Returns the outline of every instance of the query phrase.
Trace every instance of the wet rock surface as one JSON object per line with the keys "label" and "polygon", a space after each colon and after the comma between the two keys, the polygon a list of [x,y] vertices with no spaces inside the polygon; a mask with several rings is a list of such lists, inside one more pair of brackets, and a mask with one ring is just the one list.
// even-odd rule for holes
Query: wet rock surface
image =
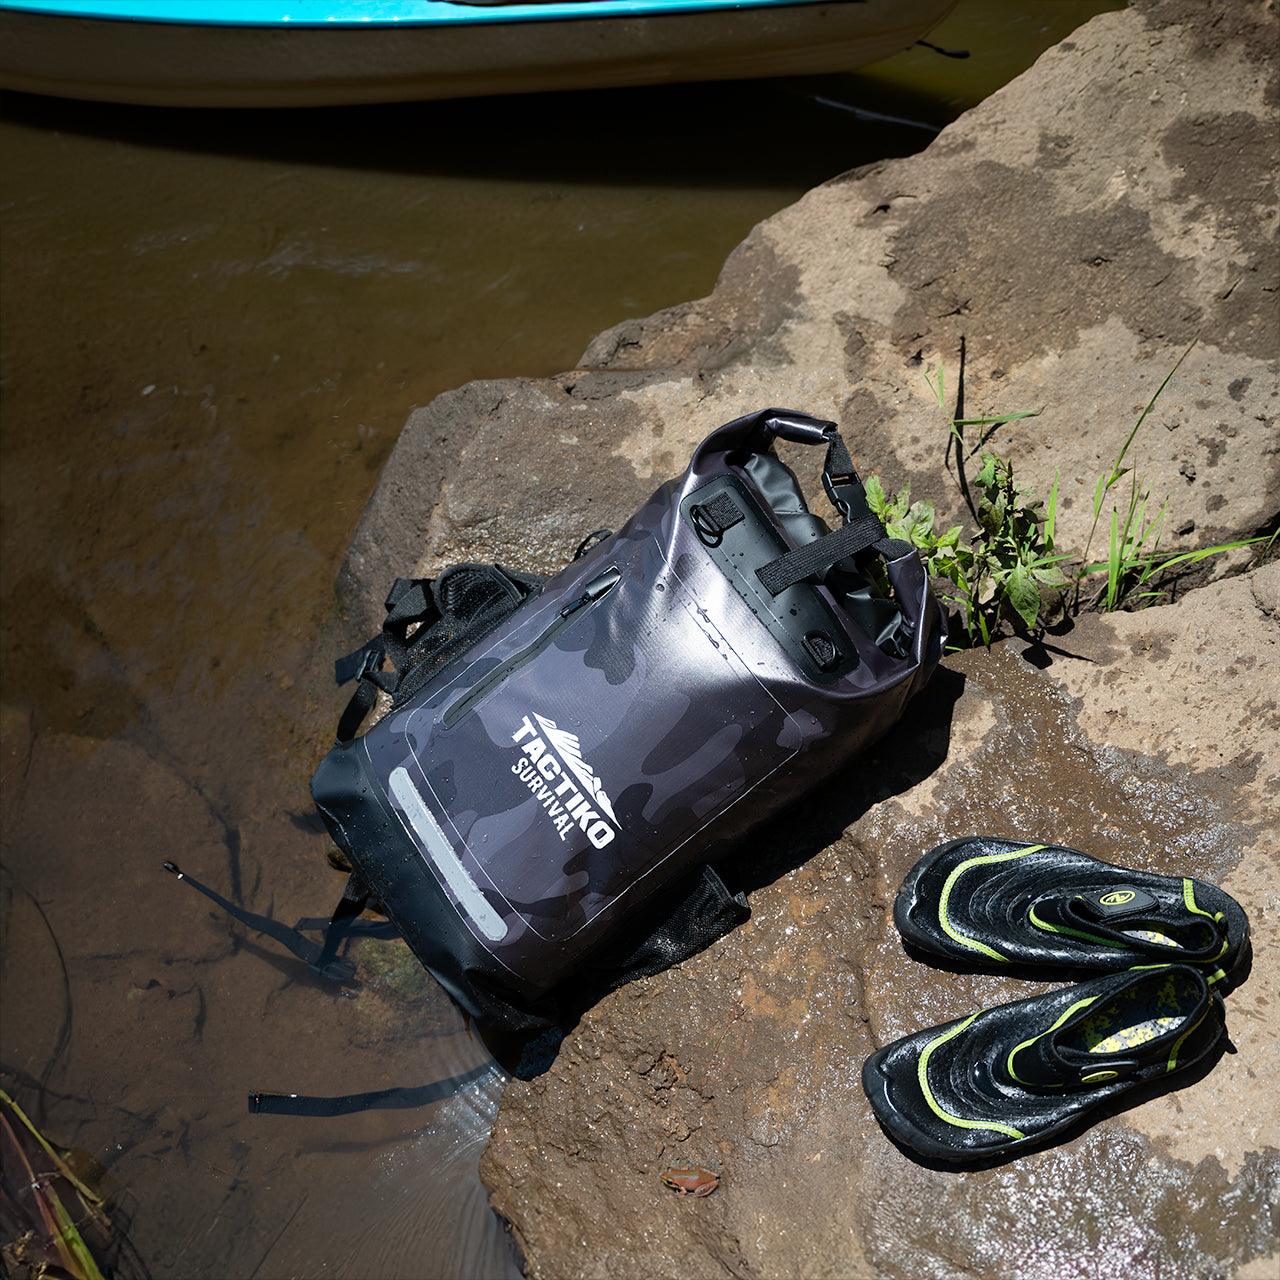
{"label": "wet rock surface", "polygon": [[[1280,1131],[1258,1095],[1277,1068],[1277,793],[1280,572],[1274,565],[1191,592],[1178,604],[1084,621],[1050,651],[1004,648],[949,658],[928,694],[880,747],[743,850],[763,874],[749,923],[689,963],[615,993],[586,1014],[544,1076],[508,1086],[481,1173],[535,1276],[1134,1276],[1275,1275]],[[340,588],[354,637],[377,624],[384,566],[428,573],[459,557],[554,569],[586,531],[619,522],[717,423],[762,404],[794,405],[839,419],[860,463],[960,517],[961,499],[943,464],[947,418],[1043,408],[1041,415],[999,428],[994,442],[1041,493],[1061,476],[1061,542],[1084,544],[1094,486],[1165,374],[1195,344],[1143,430],[1133,460],[1157,500],[1168,494],[1170,545],[1193,548],[1270,527],[1280,507],[1274,211],[1264,183],[1275,149],[1274,16],[1269,7],[1149,3],[1093,21],[914,157],[845,174],[758,227],[730,259],[712,296],[605,332],[560,379],[468,384],[411,417],[352,546]],[[919,854],[943,838],[971,831],[1056,840],[1123,864],[1218,880],[1246,905],[1256,934],[1253,978],[1229,1000],[1229,1026],[1239,1048],[1201,1081],[1107,1119],[1077,1138],[999,1169],[956,1176],[913,1163],[877,1127],[858,1085],[862,1058],[897,1035],[1038,989],[1022,982],[939,970],[907,958],[888,918],[894,890]],[[676,1198],[659,1180],[671,1165],[702,1166],[722,1179],[714,1196]],[[941,412],[921,374],[947,366],[947,413]],[[964,340],[963,405],[953,403]]]}
{"label": "wet rock surface", "polygon": [[[1192,593],[1184,605],[1085,621],[1062,645],[1071,652],[1040,672],[1011,647],[949,658],[934,691],[867,761],[826,782],[811,809],[760,833],[759,846],[787,863],[821,851],[752,897],[753,920],[694,961],[618,992],[588,1013],[543,1078],[509,1084],[481,1172],[524,1249],[531,1275],[948,1276],[1195,1276],[1228,1274],[1274,1250],[1280,1127],[1256,1091],[1277,1070],[1276,835],[1280,623],[1253,602],[1280,588],[1280,565]],[[1229,1026],[1240,1053],[1224,1057],[1207,1077],[1104,1121],[1077,1138],[999,1169],[959,1174],[926,1168],[902,1154],[876,1126],[857,1076],[866,1054],[899,1035],[1044,988],[1004,978],[949,972],[908,958],[888,915],[896,888],[918,855],[942,839],[972,831],[1057,840],[1123,864],[1170,873],[1188,870],[1226,885],[1249,910],[1256,940],[1252,979],[1229,1000]],[[1133,717],[1178,720],[1190,667],[1213,656],[1220,722],[1212,737],[1174,733],[1167,744],[1150,743]],[[675,1162],[716,1169],[724,1185],[706,1202],[673,1202],[658,1173]],[[1256,791],[1220,762],[1248,757],[1262,749]],[[1108,734],[1085,733],[1103,716]]]}

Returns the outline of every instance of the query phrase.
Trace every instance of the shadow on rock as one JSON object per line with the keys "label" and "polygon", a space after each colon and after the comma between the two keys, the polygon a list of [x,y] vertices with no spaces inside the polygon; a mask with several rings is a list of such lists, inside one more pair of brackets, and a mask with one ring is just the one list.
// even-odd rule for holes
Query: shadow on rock
{"label": "shadow on rock", "polygon": [[742,855],[720,871],[734,887],[750,894],[799,866],[830,845],[871,808],[918,785],[938,769],[949,755],[952,717],[965,687],[965,676],[958,671],[939,666],[926,689],[909,704],[901,720],[872,749],[841,768],[748,841]]}

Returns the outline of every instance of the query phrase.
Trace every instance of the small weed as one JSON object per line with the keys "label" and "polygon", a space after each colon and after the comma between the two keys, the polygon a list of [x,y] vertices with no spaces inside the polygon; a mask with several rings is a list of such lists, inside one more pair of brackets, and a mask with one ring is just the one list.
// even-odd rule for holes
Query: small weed
{"label": "small weed", "polygon": [[[1195,344],[1194,340],[1184,351],[1149,400],[1109,468],[1096,482],[1093,503],[1093,523],[1075,574],[1071,605],[1073,613],[1080,610],[1083,582],[1098,575],[1103,581],[1086,606],[1112,611],[1124,606],[1149,604],[1166,596],[1169,588],[1156,580],[1175,569],[1199,563],[1215,555],[1268,541],[1266,536],[1231,541],[1182,553],[1160,555],[1159,546],[1168,509],[1165,501],[1149,519],[1150,490],[1139,484],[1136,468],[1124,465],[1135,438],[1160,397]],[[1092,563],[1089,558],[1107,496],[1128,475],[1130,479],[1127,500],[1121,505],[1112,504],[1109,514],[1109,533],[1106,559]]]}
{"label": "small weed", "polygon": [[[964,428],[978,427],[985,428],[981,437],[969,450],[966,456],[970,457],[979,452],[998,428],[1011,422],[1036,417],[1043,412],[1043,408],[1032,410],[1020,410],[998,415],[981,417],[949,416],[950,430],[958,451],[965,450]],[[947,412],[945,401],[945,367],[940,365],[936,370],[926,370],[924,375],[926,383],[930,388],[943,412]]]}
{"label": "small weed", "polygon": [[[963,347],[955,413],[947,413],[945,368],[925,371],[925,380],[949,423],[948,456],[955,447],[958,485],[977,527],[972,539],[957,525],[939,531],[933,506],[926,502],[911,502],[909,486],[890,498],[876,475],[865,481],[868,503],[892,537],[909,541],[917,548],[944,602],[958,614],[964,641],[989,645],[1006,624],[1026,632],[1037,632],[1057,608],[1072,616],[1084,608],[1114,609],[1149,604],[1171,591],[1170,574],[1224,552],[1276,540],[1276,535],[1237,540],[1182,553],[1162,554],[1159,549],[1168,507],[1164,502],[1152,513],[1150,493],[1128,459],[1139,431],[1195,343],[1184,351],[1149,400],[1111,464],[1095,483],[1092,527],[1081,556],[1060,551],[1056,542],[1058,475],[1044,503],[1017,484],[1011,463],[982,447],[1002,424],[1040,415],[1040,408],[975,418],[963,416]],[[1127,475],[1129,479],[1126,501],[1109,506],[1107,558],[1093,562],[1089,559],[1108,499]],[[966,447],[965,427],[984,427],[983,435],[971,449]],[[980,452],[980,470],[970,485],[964,463]],[[1082,601],[1086,581],[1100,579],[1096,592]],[[1064,574],[1068,561],[1076,567]]]}
{"label": "small weed", "polygon": [[970,643],[989,644],[1005,622],[1033,631],[1041,617],[1043,604],[1040,587],[1058,588],[1067,584],[1058,566],[1065,557],[1055,553],[1053,540],[1058,488],[1056,480],[1046,505],[1018,488],[1010,465],[990,452],[982,454],[980,470],[973,483],[979,532],[971,539],[964,538],[960,525],[938,532],[933,504],[910,501],[909,487],[888,498],[877,476],[866,479],[868,505],[885,525],[890,537],[910,541],[919,551],[947,606],[958,611]]}

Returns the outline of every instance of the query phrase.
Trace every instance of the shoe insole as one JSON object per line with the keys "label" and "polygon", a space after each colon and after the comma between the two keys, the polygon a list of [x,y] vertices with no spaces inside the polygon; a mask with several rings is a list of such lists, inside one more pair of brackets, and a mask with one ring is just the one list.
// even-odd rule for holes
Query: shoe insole
{"label": "shoe insole", "polygon": [[1184,975],[1170,973],[1161,975],[1153,974],[1149,980],[1137,983],[1094,1007],[1076,1025],[1065,1042],[1075,1049],[1097,1055],[1111,1055],[1131,1051],[1160,1037],[1170,1034],[1189,1022],[1198,1002],[1198,990]]}

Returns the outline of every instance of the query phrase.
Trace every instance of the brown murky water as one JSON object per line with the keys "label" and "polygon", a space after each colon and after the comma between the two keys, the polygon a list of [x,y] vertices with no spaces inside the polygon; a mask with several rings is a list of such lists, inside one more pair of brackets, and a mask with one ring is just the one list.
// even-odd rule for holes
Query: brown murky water
{"label": "brown murky water", "polygon": [[[1038,6],[968,0],[930,39],[974,55],[957,61],[920,47],[862,74],[800,81],[274,115],[161,112],[9,98],[0,132],[3,173],[3,679],[2,1080],[53,1138],[94,1154],[108,1168],[135,1251],[125,1270],[162,1276],[508,1276],[517,1266],[474,1174],[502,1081],[457,1014],[392,943],[362,943],[359,998],[335,998],[286,957],[246,937],[159,870],[164,857],[279,917],[326,914],[337,891],[305,787],[340,705],[329,679],[332,583],[344,547],[408,410],[468,378],[547,373],[570,366],[600,328],[708,291],[723,259],[755,222],[844,168],[923,147],[940,125],[1008,79],[1105,2],[1068,0]],[[422,1109],[317,1121],[248,1116],[247,1088],[337,1093],[468,1076],[450,1097]]]}

